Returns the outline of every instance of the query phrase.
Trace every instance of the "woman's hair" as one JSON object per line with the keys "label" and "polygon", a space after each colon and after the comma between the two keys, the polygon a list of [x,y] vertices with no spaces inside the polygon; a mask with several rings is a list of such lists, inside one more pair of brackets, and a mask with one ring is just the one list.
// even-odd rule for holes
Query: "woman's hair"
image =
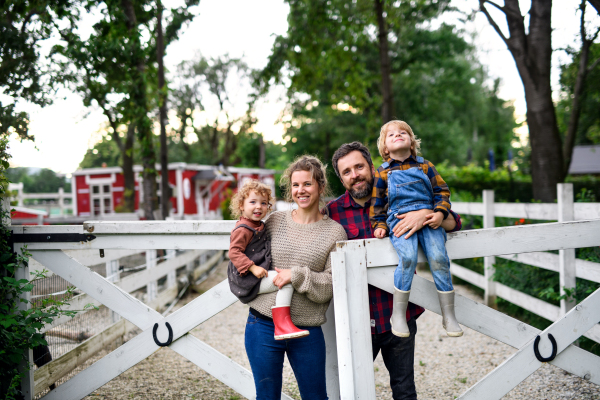
{"label": "woman's hair", "polygon": [[411,154],[416,157],[420,150],[421,139],[418,139],[413,132],[411,128],[406,122],[398,120],[393,120],[381,126],[380,135],[377,142],[378,150],[384,161],[390,158],[389,152],[385,145],[385,141],[387,133],[388,128],[391,126],[396,126],[398,129],[406,131],[409,134],[411,142]]}
{"label": "woman's hair", "polygon": [[308,155],[304,155],[299,157],[293,162],[288,167],[281,176],[280,185],[283,186],[284,199],[289,202],[293,201],[292,197],[291,182],[292,174],[297,171],[306,171],[310,172],[312,177],[317,183],[319,188],[320,198],[320,208],[324,207],[324,197],[330,196],[326,170],[326,166],[316,157]]}
{"label": "woman's hair", "polygon": [[230,205],[230,210],[232,214],[235,218],[240,218],[241,214],[241,209],[243,206],[245,200],[250,194],[253,191],[262,196],[266,198],[268,202],[269,211],[274,203],[274,198],[272,197],[272,193],[271,188],[267,185],[256,180],[249,180],[238,190],[236,194],[232,197]]}

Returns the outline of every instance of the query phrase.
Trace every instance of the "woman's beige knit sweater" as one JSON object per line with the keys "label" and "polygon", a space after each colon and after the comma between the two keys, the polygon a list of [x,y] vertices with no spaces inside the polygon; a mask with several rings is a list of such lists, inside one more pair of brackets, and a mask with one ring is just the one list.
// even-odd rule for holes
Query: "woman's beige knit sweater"
{"label": "woman's beige knit sweater", "polygon": [[[294,290],[291,305],[291,314],[293,322],[299,326],[320,326],[326,322],[325,314],[333,295],[330,252],[335,251],[337,241],[347,240],[347,236],[342,226],[326,216],[320,221],[308,224],[295,223],[289,210],[272,213],[265,223],[268,235],[271,241],[272,267],[282,269],[292,269],[291,279]],[[271,308],[275,305],[276,292],[260,295],[247,305],[266,316],[272,317]]]}

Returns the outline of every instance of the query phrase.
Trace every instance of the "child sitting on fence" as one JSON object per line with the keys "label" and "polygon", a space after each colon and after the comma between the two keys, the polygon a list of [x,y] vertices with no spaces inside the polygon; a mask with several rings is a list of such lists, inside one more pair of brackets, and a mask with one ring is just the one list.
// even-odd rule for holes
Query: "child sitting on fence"
{"label": "child sitting on fence", "polygon": [[444,229],[437,229],[450,211],[450,193],[447,185],[437,171],[432,163],[418,156],[421,140],[416,138],[411,128],[406,122],[396,120],[389,122],[382,126],[377,144],[380,153],[385,162],[376,170],[373,195],[374,200],[371,204],[370,215],[375,238],[383,238],[398,222],[397,215],[421,209],[434,209],[433,213],[428,215],[423,227],[408,239],[390,234],[390,239],[400,259],[398,266],[394,273],[394,282],[395,290],[393,296],[394,304],[391,318],[392,332],[395,336],[406,337],[410,335],[406,320],[406,314],[412,282],[417,264],[418,244],[422,246],[427,258],[437,290],[443,319],[443,326],[449,336],[458,337],[464,334],[454,315],[454,292],[450,272],[450,262],[445,248],[446,234]]}
{"label": "child sitting on fence", "polygon": [[277,272],[271,269],[271,256],[270,243],[262,220],[267,214],[273,203],[273,199],[270,188],[266,185],[255,180],[250,180],[235,194],[231,201],[230,208],[233,215],[240,218],[231,234],[229,253],[228,277],[231,291],[239,298],[242,303],[247,303],[256,298],[258,294],[268,293],[278,291],[276,298],[276,305],[272,308],[273,322],[275,327],[274,336],[275,340],[280,340],[298,338],[309,335],[309,331],[299,329],[293,324],[290,314],[290,308],[293,292],[293,285],[287,284],[280,289],[272,282]]}

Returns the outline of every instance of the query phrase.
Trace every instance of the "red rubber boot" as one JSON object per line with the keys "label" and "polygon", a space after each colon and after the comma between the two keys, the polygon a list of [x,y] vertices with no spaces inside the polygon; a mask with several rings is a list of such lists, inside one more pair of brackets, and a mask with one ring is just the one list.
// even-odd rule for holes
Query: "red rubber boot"
{"label": "red rubber boot", "polygon": [[300,338],[309,335],[308,330],[302,330],[297,328],[292,321],[290,313],[290,306],[283,306],[281,307],[272,307],[272,314],[275,327],[274,336],[275,340],[280,340]]}

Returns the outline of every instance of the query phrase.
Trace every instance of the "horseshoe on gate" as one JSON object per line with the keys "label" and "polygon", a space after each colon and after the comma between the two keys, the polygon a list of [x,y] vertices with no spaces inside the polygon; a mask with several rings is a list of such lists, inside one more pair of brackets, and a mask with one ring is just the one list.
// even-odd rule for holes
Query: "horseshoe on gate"
{"label": "horseshoe on gate", "polygon": [[169,323],[167,321],[165,324],[168,330],[169,335],[167,341],[163,343],[159,341],[156,334],[157,332],[158,327],[158,323],[155,323],[153,329],[153,338],[156,344],[161,347],[169,346],[172,342],[173,336],[173,332],[171,327]]}
{"label": "horseshoe on gate", "polygon": [[552,345],[552,352],[550,356],[551,357],[546,358],[542,357],[540,353],[538,348],[540,340],[540,336],[538,335],[535,340],[534,343],[534,352],[537,359],[541,362],[548,362],[553,361],[557,354],[557,343],[552,334],[548,333],[548,337]]}

